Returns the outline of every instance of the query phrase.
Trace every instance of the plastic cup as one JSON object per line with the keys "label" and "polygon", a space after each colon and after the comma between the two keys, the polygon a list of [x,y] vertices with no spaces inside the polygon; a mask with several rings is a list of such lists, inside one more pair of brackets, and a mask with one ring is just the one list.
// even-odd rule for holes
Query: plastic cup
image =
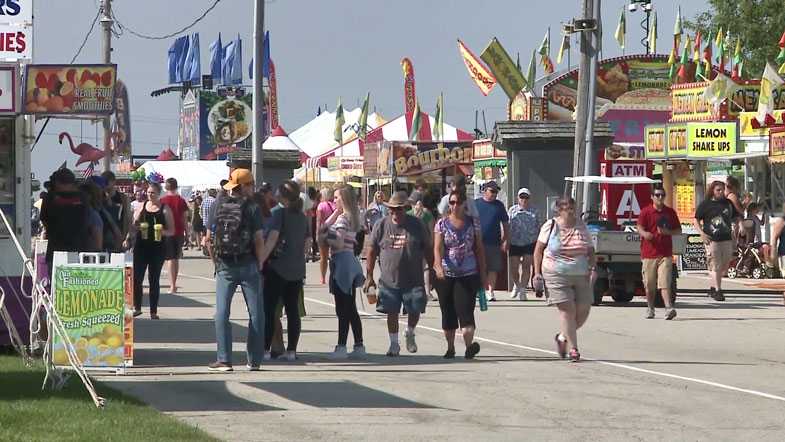
{"label": "plastic cup", "polygon": [[378,299],[377,297],[376,288],[374,287],[370,287],[365,293],[369,304],[376,304]]}
{"label": "plastic cup", "polygon": [[148,238],[149,233],[148,228],[149,230],[149,224],[146,222],[142,222],[139,227],[140,229],[141,236],[143,240],[147,240]]}
{"label": "plastic cup", "polygon": [[162,240],[162,235],[163,225],[161,224],[155,224],[154,227],[154,241],[159,242]]}

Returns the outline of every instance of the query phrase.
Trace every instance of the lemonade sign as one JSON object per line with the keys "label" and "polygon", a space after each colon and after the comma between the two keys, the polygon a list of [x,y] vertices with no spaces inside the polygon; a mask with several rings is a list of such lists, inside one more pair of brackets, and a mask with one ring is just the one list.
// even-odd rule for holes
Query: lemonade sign
{"label": "lemonade sign", "polygon": [[[55,309],[59,316],[82,364],[87,367],[115,367],[120,368],[124,366],[124,332],[125,316],[124,269],[120,267],[92,267],[73,265],[56,266],[53,282],[55,297]],[[56,334],[53,341],[52,355],[55,365],[68,365],[65,342]]]}

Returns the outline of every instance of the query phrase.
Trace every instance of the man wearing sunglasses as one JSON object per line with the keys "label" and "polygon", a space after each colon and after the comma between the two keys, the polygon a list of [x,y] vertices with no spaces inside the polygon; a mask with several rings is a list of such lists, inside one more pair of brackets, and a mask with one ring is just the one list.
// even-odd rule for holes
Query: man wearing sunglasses
{"label": "man wearing sunglasses", "polygon": [[677,316],[671,301],[672,266],[673,265],[672,236],[681,233],[681,224],[675,211],[664,204],[666,193],[660,186],[652,188],[652,204],[642,209],[637,222],[637,227],[641,240],[642,273],[647,302],[647,308],[646,319],[653,319],[655,315],[655,301],[657,289],[660,289],[666,310],[665,319],[670,320]]}
{"label": "man wearing sunglasses", "polygon": [[508,211],[510,232],[509,270],[513,288],[511,298],[527,301],[526,290],[530,278],[534,249],[542,222],[537,211],[530,203],[530,190],[524,187],[518,190],[518,203],[512,205]]}
{"label": "man wearing sunglasses", "polygon": [[494,291],[497,275],[502,269],[502,252],[507,252],[509,241],[509,217],[503,203],[497,199],[499,187],[495,181],[489,181],[482,186],[482,197],[475,200],[481,227],[481,234],[485,252],[487,275],[488,301],[496,301]]}

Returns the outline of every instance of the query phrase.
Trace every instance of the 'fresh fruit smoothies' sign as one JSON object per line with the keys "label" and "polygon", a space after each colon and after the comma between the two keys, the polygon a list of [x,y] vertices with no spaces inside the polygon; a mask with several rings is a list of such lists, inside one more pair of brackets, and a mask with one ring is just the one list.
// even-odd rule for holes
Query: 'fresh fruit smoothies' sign
{"label": "'fresh fruit smoothies' sign", "polygon": [[[123,267],[103,267],[72,265],[56,266],[52,283],[55,299],[55,309],[60,318],[82,364],[87,367],[124,367],[124,357],[125,295],[124,285],[125,271]],[[68,365],[65,343],[55,334],[53,341],[52,355],[55,365]]]}
{"label": "'fresh fruit smoothies' sign", "polygon": [[28,65],[25,69],[23,88],[23,113],[27,114],[48,115],[60,115],[64,114],[81,115],[110,114],[114,112],[115,102],[116,65],[112,64],[105,65]]}

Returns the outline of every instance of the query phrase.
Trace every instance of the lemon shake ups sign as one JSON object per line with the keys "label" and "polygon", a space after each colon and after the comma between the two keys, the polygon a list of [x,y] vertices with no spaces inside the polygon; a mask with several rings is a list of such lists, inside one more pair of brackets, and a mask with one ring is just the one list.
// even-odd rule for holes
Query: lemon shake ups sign
{"label": "lemon shake ups sign", "polygon": [[[55,274],[52,282],[55,295],[55,308],[76,351],[77,356],[85,367],[123,368],[124,355],[125,294],[124,289],[124,269],[120,267],[94,267],[65,265],[56,267]],[[52,355],[55,365],[68,365],[65,342],[55,334],[53,342]]]}
{"label": "lemon shake ups sign", "polygon": [[713,123],[687,123],[687,156],[690,158],[702,158],[723,157],[733,155],[737,153],[737,129],[736,122],[717,122]]}

